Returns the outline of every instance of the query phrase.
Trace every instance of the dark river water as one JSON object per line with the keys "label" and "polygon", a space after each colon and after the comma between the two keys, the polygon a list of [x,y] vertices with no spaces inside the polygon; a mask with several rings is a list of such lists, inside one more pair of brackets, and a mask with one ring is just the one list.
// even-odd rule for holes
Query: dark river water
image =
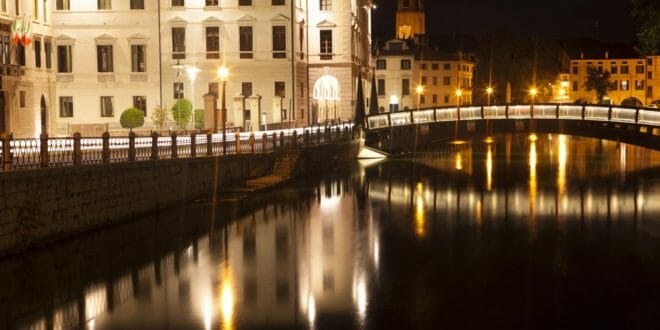
{"label": "dark river water", "polygon": [[419,150],[416,159],[397,159],[384,162],[356,163],[330,173],[316,173],[269,192],[246,196],[221,194],[215,209],[211,200],[199,200],[181,208],[0,261],[0,329],[259,329],[263,328],[358,329],[660,329],[660,153],[613,142],[554,135],[527,136],[501,136],[485,141],[460,142]]}

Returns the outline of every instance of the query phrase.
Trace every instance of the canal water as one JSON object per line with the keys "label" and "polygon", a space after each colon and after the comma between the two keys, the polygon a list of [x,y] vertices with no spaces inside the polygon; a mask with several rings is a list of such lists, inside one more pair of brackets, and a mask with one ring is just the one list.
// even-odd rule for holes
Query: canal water
{"label": "canal water", "polygon": [[650,329],[660,324],[660,153],[613,142],[556,135],[514,135],[494,137],[483,141],[461,141],[417,150],[416,158],[353,164],[329,173],[317,173],[270,192],[247,196],[219,194],[217,205],[206,199],[193,202],[185,207],[0,261],[0,328],[53,329],[254,329],[258,328],[345,329],[534,329],[575,328]]}

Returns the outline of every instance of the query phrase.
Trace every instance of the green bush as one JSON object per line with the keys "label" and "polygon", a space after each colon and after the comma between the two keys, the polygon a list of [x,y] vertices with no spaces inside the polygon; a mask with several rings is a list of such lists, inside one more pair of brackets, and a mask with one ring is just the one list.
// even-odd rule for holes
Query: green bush
{"label": "green bush", "polygon": [[144,119],[145,115],[144,112],[139,109],[135,108],[128,108],[121,113],[120,119],[120,123],[123,128],[127,128],[132,131],[133,128],[142,127],[144,124]]}
{"label": "green bush", "polygon": [[173,120],[175,120],[180,129],[185,129],[191,118],[192,112],[192,102],[184,98],[177,101],[172,108],[172,116]]}
{"label": "green bush", "polygon": [[159,105],[154,109],[151,115],[151,118],[154,124],[161,129],[165,126],[165,124],[169,119],[169,115],[168,110],[164,107]]}
{"label": "green bush", "polygon": [[199,130],[204,129],[204,110],[200,109],[194,111],[194,117],[195,129]]}

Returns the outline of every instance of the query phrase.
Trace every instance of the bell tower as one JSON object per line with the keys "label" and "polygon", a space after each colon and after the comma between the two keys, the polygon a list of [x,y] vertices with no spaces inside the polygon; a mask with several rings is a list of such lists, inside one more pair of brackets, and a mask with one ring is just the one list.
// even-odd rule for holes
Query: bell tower
{"label": "bell tower", "polygon": [[425,15],[424,8],[424,0],[397,0],[396,27],[395,35],[399,39],[413,39],[417,43],[421,43],[423,37],[426,33]]}

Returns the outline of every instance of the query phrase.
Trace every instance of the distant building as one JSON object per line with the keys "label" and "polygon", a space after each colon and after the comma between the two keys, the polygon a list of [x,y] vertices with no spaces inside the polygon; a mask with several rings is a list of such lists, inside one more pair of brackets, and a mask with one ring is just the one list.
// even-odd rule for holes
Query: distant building
{"label": "distant building", "polygon": [[457,51],[440,50],[428,45],[425,27],[425,15],[422,0],[398,0],[396,34],[399,38],[388,41],[382,48],[377,50],[374,57],[379,108],[381,112],[388,111],[392,112],[432,107],[472,103],[472,90],[476,61],[474,55]]}
{"label": "distant building", "polygon": [[594,103],[598,102],[594,91],[587,91],[585,85],[587,78],[587,68],[592,67],[600,71],[606,71],[611,74],[610,79],[614,84],[614,89],[608,93],[604,101],[615,105],[644,106],[652,104],[660,104],[660,66],[660,56],[643,56],[633,49],[624,45],[600,43],[592,40],[581,40],[571,42],[566,49],[567,54],[570,59],[570,65],[568,75],[568,92],[571,101],[585,103]]}

